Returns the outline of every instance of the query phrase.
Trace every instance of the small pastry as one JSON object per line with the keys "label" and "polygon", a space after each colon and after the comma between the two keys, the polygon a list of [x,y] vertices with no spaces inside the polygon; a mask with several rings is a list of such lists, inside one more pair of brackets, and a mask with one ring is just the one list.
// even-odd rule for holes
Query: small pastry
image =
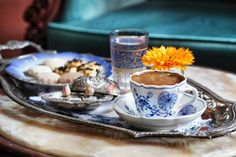
{"label": "small pastry", "polygon": [[65,66],[70,67],[76,67],[80,66],[85,63],[85,62],[81,60],[74,59],[69,61],[65,64]]}
{"label": "small pastry", "polygon": [[63,75],[69,72],[71,70],[69,68],[65,66],[61,66],[61,67],[56,68],[52,71],[62,76]]}
{"label": "small pastry", "polygon": [[37,77],[38,72],[39,73],[46,72],[52,72],[52,71],[48,66],[42,65],[36,65],[32,67],[27,70],[27,74],[33,77]]}
{"label": "small pastry", "polygon": [[56,68],[63,66],[66,64],[67,60],[59,58],[51,58],[53,59],[49,59],[45,61],[44,60],[44,65],[47,65],[48,66],[53,70]]}
{"label": "small pastry", "polygon": [[87,76],[96,76],[97,75],[97,71],[94,69],[92,69],[88,68],[84,70],[84,75]]}
{"label": "small pastry", "polygon": [[[39,81],[43,83],[71,83],[76,79],[79,77],[84,76],[96,76],[99,74],[103,75],[103,69],[102,65],[97,63],[94,61],[86,61],[75,59],[68,61],[65,60],[67,59],[59,58],[50,58],[52,59],[45,60],[43,64],[45,65],[39,65],[31,67],[27,72],[30,76],[34,77]],[[47,73],[50,76],[46,76]],[[49,73],[53,73],[54,74],[49,74]],[[57,77],[60,75],[60,78]]]}
{"label": "small pastry", "polygon": [[71,73],[67,73],[61,76],[59,80],[59,83],[71,83],[76,79],[79,77],[84,76],[84,74],[80,72],[69,72]]}
{"label": "small pastry", "polygon": [[75,72],[77,72],[77,68],[75,67],[71,67],[69,70],[70,73]]}
{"label": "small pastry", "polygon": [[59,78],[60,78],[60,75],[57,74],[52,72],[41,72],[43,73],[38,73],[36,79],[40,82],[46,84],[53,84],[57,83]]}

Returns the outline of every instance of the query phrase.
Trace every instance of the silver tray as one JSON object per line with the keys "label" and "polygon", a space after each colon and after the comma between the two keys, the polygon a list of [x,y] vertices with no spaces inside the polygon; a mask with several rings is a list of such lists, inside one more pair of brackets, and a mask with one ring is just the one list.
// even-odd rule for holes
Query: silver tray
{"label": "silver tray", "polygon": [[102,105],[102,103],[112,101],[115,99],[115,96],[107,94],[99,93],[95,93],[91,96],[86,96],[85,97],[84,92],[71,92],[70,96],[63,96],[61,91],[56,91],[58,92],[52,92],[41,95],[41,98],[47,102],[47,105],[51,106],[55,108],[58,108],[62,110],[76,110],[80,111],[85,110],[83,111],[89,110],[93,110]]}
{"label": "silver tray", "polygon": [[181,136],[188,137],[200,137],[209,138],[221,136],[236,130],[236,123],[235,118],[236,108],[235,103],[224,99],[220,97],[205,87],[192,80],[188,80],[189,84],[190,84],[198,89],[200,97],[204,99],[207,103],[207,108],[197,123],[190,124],[182,128],[178,128],[173,130],[162,132],[164,131],[145,131],[139,130],[131,126],[117,116],[106,112],[106,113],[93,112],[68,110],[61,110],[57,108],[53,108],[49,106],[43,101],[36,101],[29,98],[34,95],[29,95],[30,91],[26,91],[22,89],[18,81],[11,77],[8,77],[4,72],[0,77],[1,84],[5,91],[12,99],[18,103],[23,106],[44,114],[57,118],[86,125],[91,127],[91,129],[98,128],[109,129],[121,133],[128,135],[135,138],[154,136],[159,136],[177,137]]}

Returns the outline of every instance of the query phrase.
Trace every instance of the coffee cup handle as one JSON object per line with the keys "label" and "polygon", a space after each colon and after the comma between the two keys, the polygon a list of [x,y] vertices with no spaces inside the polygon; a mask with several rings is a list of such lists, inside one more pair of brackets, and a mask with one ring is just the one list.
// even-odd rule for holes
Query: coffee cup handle
{"label": "coffee cup handle", "polygon": [[189,102],[182,104],[180,104],[180,107],[179,105],[177,113],[185,106],[189,104],[192,104],[194,107],[194,102],[197,100],[198,96],[198,94],[197,89],[187,84],[184,88],[179,91],[183,93],[184,93],[188,91],[192,91],[193,95],[193,97]]}

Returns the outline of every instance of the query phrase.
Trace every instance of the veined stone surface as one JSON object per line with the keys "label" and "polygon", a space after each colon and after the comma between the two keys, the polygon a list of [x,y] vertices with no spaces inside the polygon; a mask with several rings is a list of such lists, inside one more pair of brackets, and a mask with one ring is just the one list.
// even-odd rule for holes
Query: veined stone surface
{"label": "veined stone surface", "polygon": [[192,66],[191,68],[190,66],[186,72],[187,76],[192,79],[197,81],[198,82],[207,87],[211,90],[216,93],[223,98],[234,101],[236,101],[236,76],[235,74],[217,70],[211,69],[210,68],[198,67]]}

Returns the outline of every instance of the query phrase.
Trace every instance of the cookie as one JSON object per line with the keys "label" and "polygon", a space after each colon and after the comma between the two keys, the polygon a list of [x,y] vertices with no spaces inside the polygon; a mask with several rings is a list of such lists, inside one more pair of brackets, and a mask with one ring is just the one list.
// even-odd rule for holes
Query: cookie
{"label": "cookie", "polygon": [[80,66],[85,63],[87,62],[81,60],[75,59],[74,59],[69,61],[64,65],[67,67],[76,67]]}
{"label": "cookie", "polygon": [[67,60],[59,58],[51,58],[53,59],[49,59],[45,61],[44,62],[43,64],[47,66],[48,66],[53,70],[56,68],[63,66],[66,64]]}
{"label": "cookie", "polygon": [[49,66],[41,65],[36,65],[32,67],[27,70],[27,74],[33,77],[37,77],[38,72],[39,73],[46,72],[52,72],[51,68],[47,67]]}
{"label": "cookie", "polygon": [[71,83],[76,79],[82,76],[83,76],[85,75],[81,72],[69,72],[71,73],[67,73],[61,76],[59,80],[59,83]]}
{"label": "cookie", "polygon": [[57,83],[60,77],[61,76],[57,74],[52,72],[41,72],[43,73],[38,73],[36,78],[38,82],[39,81],[40,83],[49,84],[53,84]]}

